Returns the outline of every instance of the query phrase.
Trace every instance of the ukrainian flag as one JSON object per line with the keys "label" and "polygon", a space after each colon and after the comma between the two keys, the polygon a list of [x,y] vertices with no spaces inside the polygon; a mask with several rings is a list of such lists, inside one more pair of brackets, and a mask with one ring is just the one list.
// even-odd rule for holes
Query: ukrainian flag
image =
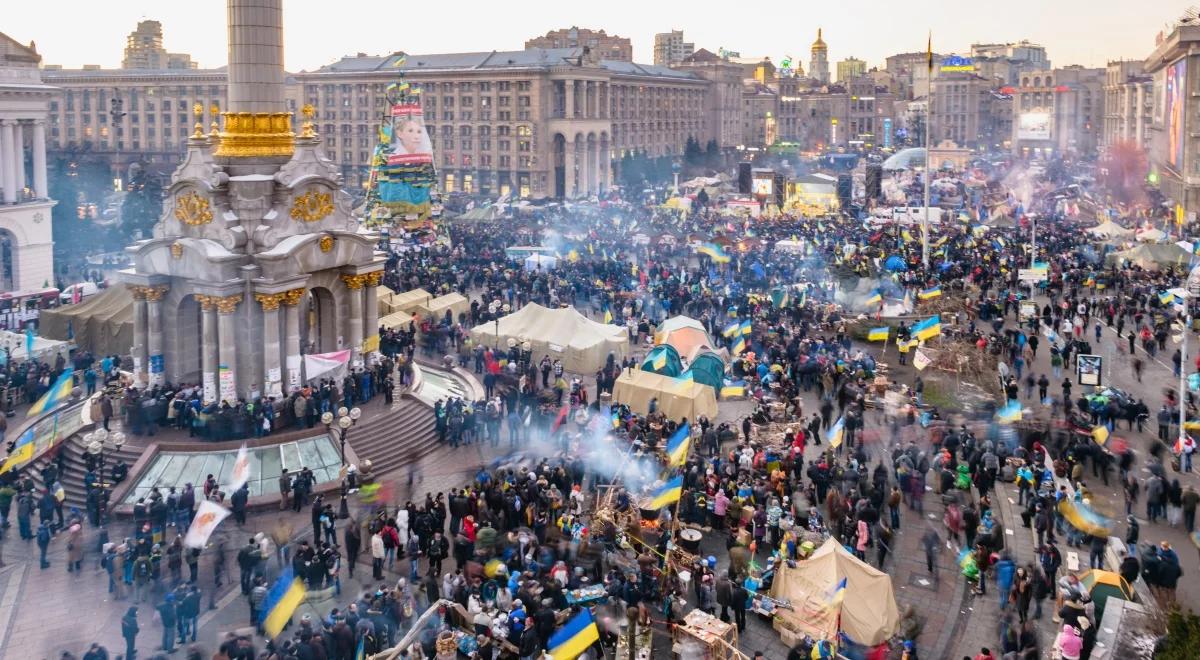
{"label": "ukrainian flag", "polygon": [[289,564],[273,585],[262,605],[260,620],[268,637],[273,638],[278,636],[304,598],[306,591],[303,581],[295,576]]}
{"label": "ukrainian flag", "polygon": [[875,290],[864,302],[865,305],[871,305],[878,304],[882,302],[882,296],[879,290]]}
{"label": "ukrainian flag", "polygon": [[701,243],[697,248],[697,252],[710,257],[715,263],[727,263],[731,261],[730,257],[720,246],[710,242]]}
{"label": "ukrainian flag", "polygon": [[72,370],[65,370],[59,378],[42,397],[35,402],[27,412],[27,417],[38,415],[51,409],[69,398],[74,385]]}
{"label": "ukrainian flag", "polygon": [[1172,304],[1175,300],[1175,296],[1168,291],[1164,291],[1157,294],[1161,305],[1168,305]]}
{"label": "ukrainian flag", "polygon": [[654,357],[652,365],[655,370],[659,370],[665,368],[667,364],[667,356],[665,350],[660,350],[656,356]]}
{"label": "ukrainian flag", "polygon": [[733,355],[738,355],[743,352],[746,348],[746,342],[744,337],[739,336],[736,340],[732,346],[731,351]]}
{"label": "ukrainian flag", "polygon": [[940,286],[934,286],[919,292],[918,297],[921,300],[929,300],[941,296],[942,292]]}
{"label": "ukrainian flag", "polygon": [[614,410],[611,416],[611,428],[616,429],[620,427],[621,423],[619,414]]}
{"label": "ukrainian flag", "polygon": [[556,660],[574,660],[599,640],[598,628],[589,609],[584,608],[561,628],[552,635],[548,642],[549,653]]}
{"label": "ukrainian flag", "polygon": [[0,467],[0,474],[3,474],[16,467],[20,464],[26,463],[32,460],[35,448],[33,429],[32,426],[22,434],[15,443],[14,448]]}
{"label": "ukrainian flag", "polygon": [[1006,423],[1010,423],[1022,420],[1022,408],[1020,404],[1016,402],[1011,402],[997,412],[997,417],[1000,422]]}
{"label": "ukrainian flag", "polygon": [[919,340],[926,340],[941,333],[940,324],[940,315],[935,315],[927,319],[917,323],[912,326],[911,331],[912,335]]}
{"label": "ukrainian flag", "polygon": [[735,321],[726,326],[725,327],[722,332],[722,335],[727,338],[732,337],[738,333],[740,328],[740,324],[735,319]]}
{"label": "ukrainian flag", "polygon": [[611,310],[605,308],[604,317],[604,324],[610,324],[613,320],[613,316]]}
{"label": "ukrainian flag", "polygon": [[682,475],[677,475],[668,481],[659,489],[655,493],[648,507],[650,509],[658,509],[662,507],[673,503],[679,500],[681,496],[682,486]]}
{"label": "ukrainian flag", "polygon": [[911,233],[907,229],[901,230],[901,236],[904,241],[910,242],[915,240]]}
{"label": "ukrainian flag", "polygon": [[889,327],[886,326],[882,327],[869,329],[867,337],[868,341],[885,341],[888,339],[890,331]]}
{"label": "ukrainian flag", "polygon": [[742,322],[740,326],[739,331],[741,335],[748,335],[752,334],[752,321],[748,319]]}
{"label": "ukrainian flag", "polygon": [[1110,433],[1106,425],[1098,425],[1090,432],[1097,444],[1103,446],[1106,442],[1110,434]]}
{"label": "ukrainian flag", "polygon": [[834,587],[828,595],[827,602],[829,606],[838,606],[844,599],[848,583],[848,577],[843,577]]}
{"label": "ukrainian flag", "polygon": [[740,397],[745,395],[745,389],[744,385],[726,385],[721,388],[720,394],[721,398]]}
{"label": "ukrainian flag", "polygon": [[669,466],[681,466],[686,463],[686,459],[690,446],[690,426],[686,421],[683,425],[677,429],[668,441],[666,449]]}
{"label": "ukrainian flag", "polygon": [[840,417],[837,421],[826,433],[826,438],[831,448],[836,448],[840,446],[844,437],[844,417]]}

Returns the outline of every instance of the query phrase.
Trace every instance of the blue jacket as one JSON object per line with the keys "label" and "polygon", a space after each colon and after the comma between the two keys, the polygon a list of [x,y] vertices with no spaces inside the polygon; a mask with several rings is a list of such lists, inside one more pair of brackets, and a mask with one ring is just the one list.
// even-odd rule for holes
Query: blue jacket
{"label": "blue jacket", "polygon": [[1015,564],[1011,559],[1005,558],[1001,558],[996,564],[994,568],[997,585],[1003,589],[1007,589],[1011,587],[1013,582],[1016,568]]}

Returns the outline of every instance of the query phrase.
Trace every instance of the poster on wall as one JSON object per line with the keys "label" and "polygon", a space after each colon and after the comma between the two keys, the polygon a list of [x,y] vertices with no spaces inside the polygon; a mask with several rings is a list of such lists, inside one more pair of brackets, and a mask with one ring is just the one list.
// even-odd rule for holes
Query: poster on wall
{"label": "poster on wall", "polygon": [[1051,137],[1050,125],[1051,121],[1050,114],[1046,112],[1027,112],[1019,115],[1018,120],[1018,128],[1017,135],[1018,139],[1035,140],[1049,140]]}
{"label": "poster on wall", "polygon": [[1096,355],[1090,355],[1082,354],[1077,356],[1078,384],[1085,385],[1099,386],[1101,382],[1102,365],[1103,357]]}
{"label": "poster on wall", "polygon": [[1167,130],[1167,164],[1172,167],[1178,169],[1182,167],[1183,160],[1186,98],[1186,58],[1177,61],[1166,68],[1165,97],[1163,106],[1165,112],[1164,123]]}
{"label": "poster on wall", "polygon": [[216,374],[213,372],[204,372],[202,377],[203,385],[203,392],[204,402],[207,403],[215,401],[217,392],[216,383]]}
{"label": "poster on wall", "polygon": [[232,403],[237,401],[234,373],[233,370],[225,365],[219,366],[219,385],[220,399],[224,401],[228,401]]}

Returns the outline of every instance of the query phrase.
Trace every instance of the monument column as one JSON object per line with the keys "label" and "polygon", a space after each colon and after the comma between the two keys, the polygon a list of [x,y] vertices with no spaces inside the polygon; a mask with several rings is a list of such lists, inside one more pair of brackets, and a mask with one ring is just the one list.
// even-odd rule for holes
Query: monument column
{"label": "monument column", "polygon": [[134,328],[133,343],[131,354],[133,361],[132,373],[135,387],[146,387],[145,371],[147,364],[148,347],[146,313],[146,300],[145,287],[137,286],[129,286],[134,301],[133,308],[133,324]]}
{"label": "monument column", "polygon": [[147,318],[146,331],[147,363],[146,370],[149,376],[148,383],[152,386],[164,383],[165,371],[163,348],[162,316],[161,301],[168,289],[167,286],[145,287],[144,294],[146,302]]}
{"label": "monument column", "polygon": [[217,382],[219,363],[219,346],[218,327],[215,297],[201,294],[195,296],[201,307],[202,317],[202,374],[203,402],[207,404],[217,401]]}
{"label": "monument column", "polygon": [[378,314],[378,287],[381,283],[383,271],[374,271],[365,275],[365,303],[364,326],[365,338],[371,340],[370,350],[363,353],[378,351],[378,335],[379,331]]}
{"label": "monument column", "polygon": [[273,294],[256,294],[255,298],[260,304],[263,310],[264,374],[264,391],[266,396],[282,397],[282,372],[280,358],[280,342],[279,307],[284,298],[285,294],[281,293]]}
{"label": "monument column", "polygon": [[363,339],[363,294],[367,276],[361,275],[342,275],[342,279],[348,289],[349,311],[346,326],[346,334],[344,347],[352,348],[352,357],[361,355],[361,346]]}
{"label": "monument column", "polygon": [[235,294],[229,296],[213,298],[218,314],[218,335],[219,339],[218,354],[218,401],[229,401],[231,405],[237,401],[237,377],[236,373],[237,357],[237,341],[235,324],[237,307],[243,300],[243,294]]}
{"label": "monument column", "polygon": [[227,0],[229,57],[228,68],[228,110],[233,113],[276,113],[285,111],[282,0]]}
{"label": "monument column", "polygon": [[301,383],[301,370],[302,358],[300,348],[300,313],[299,304],[303,297],[305,291],[304,287],[283,292],[282,302],[285,307],[285,329],[284,350],[287,372],[287,388],[290,393],[292,387],[299,387]]}
{"label": "monument column", "polygon": [[36,119],[33,126],[33,178],[35,193],[39,199],[49,199],[47,180],[46,150],[45,135],[45,119]]}

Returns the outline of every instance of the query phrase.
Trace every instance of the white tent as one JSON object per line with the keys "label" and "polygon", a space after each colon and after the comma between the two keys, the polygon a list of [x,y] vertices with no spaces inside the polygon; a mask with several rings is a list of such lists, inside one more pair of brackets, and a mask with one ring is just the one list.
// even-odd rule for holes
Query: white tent
{"label": "white tent", "polygon": [[1133,235],[1134,231],[1123,227],[1110,219],[1097,226],[1086,230],[1090,235],[1106,238],[1125,238]]}
{"label": "white tent", "polygon": [[609,353],[613,353],[618,362],[629,353],[628,333],[624,327],[605,324],[588,319],[573,308],[550,309],[531,303],[517,311],[501,318],[496,322],[486,322],[475,327],[470,332],[472,338],[488,346],[513,340],[518,344],[528,341],[532,348],[534,362],[539,361],[544,354],[554,359],[561,359],[565,370],[572,373],[592,374],[604,364]]}
{"label": "white tent", "polygon": [[1158,242],[1166,238],[1167,234],[1156,228],[1152,227],[1147,229],[1137,232],[1136,236],[1136,240],[1143,242]]}
{"label": "white tent", "polygon": [[805,250],[805,243],[800,240],[784,239],[776,242],[774,247],[777,251],[786,252],[803,253]]}
{"label": "white tent", "polygon": [[524,268],[528,271],[545,271],[554,270],[557,266],[558,258],[550,255],[536,254],[527,256],[524,262]]}

